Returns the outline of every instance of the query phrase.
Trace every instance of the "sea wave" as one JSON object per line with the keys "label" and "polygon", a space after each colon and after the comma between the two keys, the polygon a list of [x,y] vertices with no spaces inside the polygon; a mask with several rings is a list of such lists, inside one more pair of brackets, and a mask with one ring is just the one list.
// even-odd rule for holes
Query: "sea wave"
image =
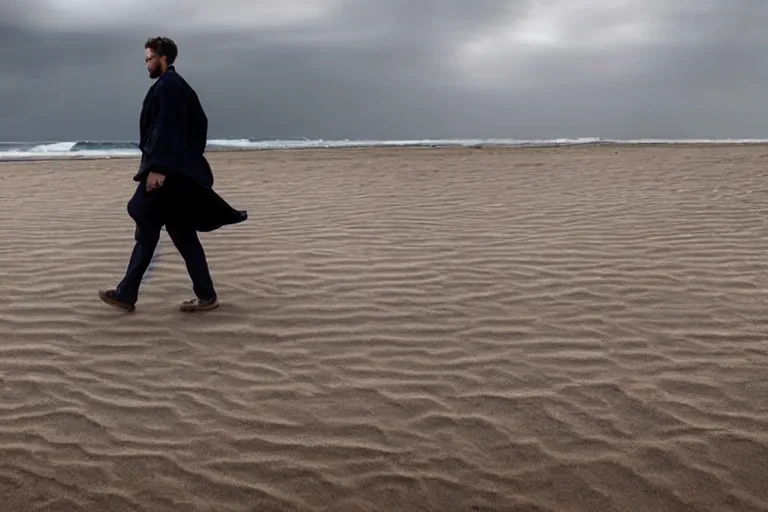
{"label": "sea wave", "polygon": [[[581,137],[575,138],[532,139],[409,139],[395,140],[349,139],[332,140],[300,138],[296,139],[255,139],[251,138],[229,139],[209,139],[207,143],[207,151],[265,150],[281,150],[327,148],[422,147],[534,147],[610,144],[746,144],[767,143],[768,139],[605,139],[598,137]],[[0,142],[0,160],[38,159],[53,158],[98,158],[131,157],[140,155],[138,143],[130,141],[82,141],[25,142]]]}

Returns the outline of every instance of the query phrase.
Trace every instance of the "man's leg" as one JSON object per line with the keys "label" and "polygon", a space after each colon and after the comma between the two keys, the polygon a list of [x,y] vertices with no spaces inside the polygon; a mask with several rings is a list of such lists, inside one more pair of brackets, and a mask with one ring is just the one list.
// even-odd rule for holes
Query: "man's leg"
{"label": "man's leg", "polygon": [[118,285],[115,290],[101,293],[102,300],[123,309],[131,310],[137,301],[141,282],[151,262],[158,243],[162,226],[150,224],[137,224],[135,231],[135,243],[124,278]]}
{"label": "man's leg", "polygon": [[142,280],[151,262],[158,244],[162,226],[166,221],[165,217],[168,199],[163,187],[156,191],[150,192],[146,191],[146,180],[142,180],[137,186],[135,191],[127,206],[128,213],[135,223],[135,243],[124,278],[115,289],[103,291],[99,293],[102,300],[106,303],[127,311],[133,311],[138,298],[139,290]]}
{"label": "man's leg", "polygon": [[218,306],[217,294],[211,277],[204,250],[195,229],[182,223],[170,222],[165,226],[168,234],[185,262],[187,270],[193,284],[193,290],[198,300],[188,301],[182,304],[182,311],[195,311],[212,309]]}

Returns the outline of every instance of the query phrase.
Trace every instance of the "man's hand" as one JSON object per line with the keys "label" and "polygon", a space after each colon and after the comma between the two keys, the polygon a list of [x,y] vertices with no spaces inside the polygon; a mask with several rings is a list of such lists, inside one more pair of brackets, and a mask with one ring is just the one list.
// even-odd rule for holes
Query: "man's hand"
{"label": "man's hand", "polygon": [[146,186],[146,190],[151,192],[156,189],[163,185],[165,179],[164,175],[154,172],[150,172],[147,177]]}

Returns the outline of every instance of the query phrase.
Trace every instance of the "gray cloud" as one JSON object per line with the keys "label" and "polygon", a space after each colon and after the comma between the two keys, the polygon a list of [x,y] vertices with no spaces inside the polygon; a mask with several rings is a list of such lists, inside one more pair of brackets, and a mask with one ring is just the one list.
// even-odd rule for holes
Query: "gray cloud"
{"label": "gray cloud", "polygon": [[712,0],[668,3],[658,0],[614,2],[609,8],[584,0],[475,0],[424,0],[420,2],[352,0],[261,2],[238,0],[164,2],[158,13],[155,2],[108,1],[96,7],[87,1],[14,0],[0,5],[0,89],[4,105],[0,119],[0,140],[136,138],[140,101],[150,83],[143,67],[143,41],[151,35],[168,34],[180,44],[179,71],[196,87],[210,117],[210,137],[420,138],[425,137],[506,137],[533,138],[575,136],[638,137],[768,137],[765,102],[759,101],[768,73],[762,63],[768,40],[762,29],[768,18],[765,2]]}

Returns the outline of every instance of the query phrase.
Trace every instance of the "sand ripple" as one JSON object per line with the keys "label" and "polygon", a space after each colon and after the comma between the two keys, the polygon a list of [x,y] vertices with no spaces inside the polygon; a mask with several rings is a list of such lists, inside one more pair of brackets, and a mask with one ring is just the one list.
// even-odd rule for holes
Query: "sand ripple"
{"label": "sand ripple", "polygon": [[223,196],[251,212],[249,223],[203,236],[224,305],[209,316],[183,316],[174,307],[190,293],[183,263],[165,236],[136,315],[121,315],[97,303],[95,290],[115,283],[126,265],[134,232],[124,206],[132,191],[133,160],[17,163],[0,165],[0,238],[0,492],[6,511],[367,511],[768,511],[768,272],[762,147],[702,148],[587,148],[540,150],[364,150],[216,154],[212,159]]}

